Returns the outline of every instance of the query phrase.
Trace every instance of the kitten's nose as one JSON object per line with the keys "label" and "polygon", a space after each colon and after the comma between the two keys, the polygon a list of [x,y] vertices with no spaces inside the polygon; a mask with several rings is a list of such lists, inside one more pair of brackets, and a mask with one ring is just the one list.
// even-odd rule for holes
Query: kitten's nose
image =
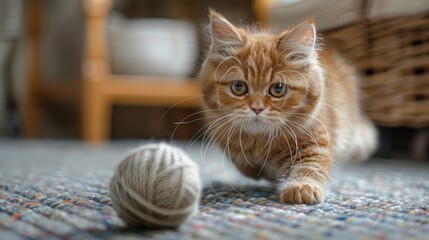
{"label": "kitten's nose", "polygon": [[265,109],[266,108],[251,108],[257,115]]}

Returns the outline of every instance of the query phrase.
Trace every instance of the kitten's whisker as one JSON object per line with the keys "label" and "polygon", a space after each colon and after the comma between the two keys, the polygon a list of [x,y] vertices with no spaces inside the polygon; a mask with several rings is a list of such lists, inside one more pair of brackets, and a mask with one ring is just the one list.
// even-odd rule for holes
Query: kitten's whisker
{"label": "kitten's whisker", "polygon": [[[206,141],[208,141],[203,139],[203,143],[200,152],[200,153],[203,158],[204,153],[203,152],[204,144],[206,144],[205,153],[206,157],[211,150],[210,144],[211,145],[213,146],[215,142],[217,142],[221,141],[224,135],[225,134],[221,134],[217,136],[216,135],[217,132],[222,129],[223,130],[225,131],[229,128],[223,128],[231,119],[229,115],[225,115],[219,122],[219,125],[217,126],[212,130],[208,129],[205,133],[204,136],[204,138],[209,140],[209,142],[207,144]],[[213,186],[211,182],[209,183],[213,191],[215,191],[216,195],[218,195]],[[206,138],[206,133],[209,133],[209,136],[209,137]],[[213,124],[209,127],[211,128],[213,125]],[[221,139],[217,139],[220,137],[222,137]],[[212,134],[214,135],[212,136],[210,136]],[[211,131],[212,131],[214,132],[212,133]],[[213,142],[210,141],[214,140],[213,141]]]}
{"label": "kitten's whisker", "polygon": [[[292,152],[291,147],[289,142],[288,139],[288,138],[285,134],[283,130],[286,130],[293,139],[293,136],[290,131],[286,128],[280,128],[282,134],[285,138],[287,142],[288,146],[290,150],[290,158],[291,166],[293,166],[296,160],[297,156],[299,153],[299,146],[297,140],[295,143],[295,152],[293,155]],[[286,174],[288,173],[290,169],[289,169],[284,173]],[[283,123],[286,125],[288,124]],[[290,128],[289,126],[286,127]]]}
{"label": "kitten's whisker", "polygon": [[187,101],[192,100],[190,99],[200,98],[203,96],[201,95],[197,95],[199,96],[188,97],[176,103],[167,109],[160,118],[161,119],[170,111],[175,107],[180,104]]}
{"label": "kitten's whisker", "polygon": [[233,74],[229,72],[233,69],[239,69],[239,67],[235,66],[233,66],[231,67],[224,73],[220,79],[220,81],[221,83],[224,79],[226,77],[230,74]]}
{"label": "kitten's whisker", "polygon": [[[223,138],[228,129],[228,124],[233,120],[229,119],[231,120],[226,121],[217,127],[213,132],[214,133],[209,133],[208,139],[208,143],[206,147],[205,152],[207,153],[213,150],[213,149]],[[227,126],[226,128],[224,127]]]}
{"label": "kitten's whisker", "polygon": [[301,161],[301,157],[299,153],[300,152],[298,140],[297,136],[295,132],[286,122],[284,122],[285,126],[290,130],[292,134],[291,134],[295,142],[296,146],[296,153],[293,160],[295,163],[297,156],[300,158]]}
{"label": "kitten's whisker", "polygon": [[[214,145],[215,142],[221,142],[216,139],[219,138],[214,135],[216,135],[219,130],[223,128],[223,126],[224,126],[230,122],[234,120],[234,116],[230,117],[231,116],[227,116],[230,118],[228,118],[217,127],[215,131],[211,131],[211,132],[208,137],[209,141],[207,145],[206,152],[209,150],[211,151],[212,148],[208,149],[209,146],[210,148],[210,144]],[[222,133],[228,129],[223,129]],[[222,138],[224,137],[221,134]],[[214,136],[216,137],[214,139],[213,136]]]}
{"label": "kitten's whisker", "polygon": [[221,197],[220,196],[214,188],[212,183],[213,182],[209,180],[208,182],[209,182],[210,187],[217,197]]}
{"label": "kitten's whisker", "polygon": [[[230,142],[232,132],[239,123],[236,120],[236,122],[231,125],[230,126],[227,135],[227,140],[226,147],[228,154],[229,161],[231,165],[233,165],[232,160],[230,149],[230,147],[229,140]],[[230,187],[238,194],[243,194],[235,188],[230,182],[226,174],[225,164],[225,160],[223,157],[223,165],[224,175],[227,182]]]}
{"label": "kitten's whisker", "polygon": [[[229,113],[228,115],[221,117],[213,121],[206,124],[197,131],[192,137],[190,141],[191,142],[190,146],[188,143],[188,151],[190,147],[191,146],[201,137],[206,134],[206,133],[209,129],[209,126],[210,126],[223,119],[227,117],[229,117]],[[204,133],[200,134],[197,138],[193,138],[203,130],[206,128],[208,128],[208,129],[205,130]],[[204,144],[204,140],[203,138],[203,142]]]}
{"label": "kitten's whisker", "polygon": [[267,161],[268,161],[268,158],[270,153],[273,140],[271,137],[271,134],[272,133],[268,132],[270,135],[269,137],[268,135],[268,142],[266,142],[270,144],[269,145],[267,153],[263,163],[259,172],[257,175],[257,176],[261,176],[260,175],[262,172],[265,166]]}
{"label": "kitten's whisker", "polygon": [[243,123],[240,127],[239,136],[239,142],[240,148],[245,159],[248,164],[253,168],[255,168],[255,166],[251,163],[250,162],[247,157],[244,151],[242,143],[242,135]]}
{"label": "kitten's whisker", "polygon": [[281,134],[283,135],[287,143],[289,150],[290,155],[290,159],[292,159],[293,153],[292,155],[292,150],[290,145],[288,137],[286,135],[278,123],[276,123],[276,125]]}
{"label": "kitten's whisker", "polygon": [[[207,112],[211,112],[213,110],[200,110],[202,111],[198,111],[191,114],[182,119],[179,123],[180,124],[176,124],[176,126],[173,131],[170,141],[171,142],[172,142],[176,131],[177,131],[177,129],[180,125],[183,122],[187,119],[198,114]],[[221,111],[224,109],[220,110]]]}
{"label": "kitten's whisker", "polygon": [[[221,142],[225,136],[227,137],[233,125],[229,125],[226,129],[222,127],[236,118],[232,117],[228,119],[224,123],[216,128],[214,133],[211,133],[208,139],[209,139],[209,143],[207,145],[206,149],[208,149],[212,142],[214,146],[215,141],[216,142]],[[223,161],[223,167],[224,175],[228,183],[234,190],[238,192],[230,183],[227,176],[226,175],[225,164],[225,160],[226,152],[224,152],[228,149],[223,149],[224,151],[223,158],[222,163]],[[216,136],[216,134],[220,129],[224,130],[220,133],[223,133]],[[222,134],[225,132],[227,132],[227,134]]]}
{"label": "kitten's whisker", "polygon": [[229,56],[225,58],[218,64],[218,65],[215,70],[214,73],[215,78],[217,78],[217,73],[219,69],[222,65],[222,64],[231,59],[236,60],[241,66],[242,64],[242,62],[237,58],[233,56]]}
{"label": "kitten's whisker", "polygon": [[180,121],[181,122],[173,122],[174,125],[184,125],[194,123],[202,120],[206,120],[211,118],[215,118],[215,116],[208,116],[200,118],[199,118],[184,122]]}
{"label": "kitten's whisker", "polygon": [[[195,139],[194,142],[199,138],[202,136],[203,136],[202,144],[203,142],[203,145],[206,141],[206,134],[211,131],[213,126],[216,124],[221,124],[221,126],[224,121],[226,122],[230,116],[230,114],[229,114],[215,120],[208,123],[200,129],[197,133],[201,131],[203,129],[207,129],[202,134],[198,136],[199,137]],[[215,128],[216,130],[216,127]],[[201,152],[202,154],[202,151]]]}
{"label": "kitten's whisker", "polygon": [[299,123],[292,120],[288,120],[289,123],[296,128],[298,129],[296,130],[301,130],[305,134],[311,138],[314,143],[318,144],[317,141],[318,142],[316,138],[311,132],[308,128],[305,127],[300,125]]}
{"label": "kitten's whisker", "polygon": [[304,133],[305,134],[310,137],[312,141],[316,144],[318,151],[319,158],[321,157],[321,153],[322,149],[319,145],[319,144],[314,135],[306,128],[301,126],[295,122],[291,120],[289,120],[290,125],[291,124],[299,130],[303,131]]}
{"label": "kitten's whisker", "polygon": [[[287,129],[285,129],[287,132],[288,130],[288,132],[294,141],[295,144],[297,149],[298,149],[298,140],[297,136],[293,130],[288,124],[285,120],[281,119],[280,119],[281,121]],[[289,131],[290,129],[290,133]]]}
{"label": "kitten's whisker", "polygon": [[[217,131],[223,127],[223,125],[225,125],[229,119],[227,118],[226,119],[222,118],[221,117],[220,122],[219,120],[220,124],[216,129],[215,127],[216,131]],[[203,152],[204,145],[205,141],[203,137],[203,141],[202,141],[200,153],[202,158],[205,159]],[[219,195],[214,188],[210,180],[209,183],[209,184],[211,188],[218,197]],[[208,131],[205,131],[204,136],[205,138],[205,134],[210,130],[206,130]],[[205,153],[207,157],[208,152],[206,151]],[[206,149],[207,149],[210,144],[211,143],[209,143]],[[230,117],[227,115],[223,117],[225,117]],[[225,121],[226,122],[222,124],[223,121]]]}
{"label": "kitten's whisker", "polygon": [[[209,141],[205,150],[206,154],[209,149],[211,142],[212,141],[213,141],[213,136],[215,136],[219,130],[223,128],[227,123],[231,121],[231,114],[229,114],[215,121],[209,126],[207,132],[206,130],[206,134],[208,131],[209,135],[206,139],[210,140]],[[211,128],[216,124],[220,124],[213,129]],[[214,139],[215,141],[216,139],[216,138]]]}
{"label": "kitten's whisker", "polygon": [[[328,148],[330,145],[330,136],[326,126],[323,122],[316,117],[308,114],[302,113],[295,113],[293,114],[296,118],[296,115],[302,115],[310,117],[314,119],[319,122],[324,129],[327,136]],[[305,119],[306,118],[300,117],[301,119]]]}
{"label": "kitten's whisker", "polygon": [[[290,159],[292,156],[292,151],[289,144],[289,141],[284,134],[278,124],[279,123],[274,123],[274,127],[277,135],[281,137],[282,137],[281,135],[285,136],[286,143],[288,144],[289,148],[289,154],[290,154],[288,158]],[[286,177],[286,172],[282,172],[280,171],[284,171],[281,169],[283,169],[281,166],[279,170],[281,173],[278,177],[280,179]],[[283,147],[279,145],[280,144],[276,141],[274,141],[274,142],[279,149],[283,152]],[[281,165],[284,166],[284,164]]]}
{"label": "kitten's whisker", "polygon": [[285,69],[287,70],[284,70],[276,72],[276,74],[280,74],[284,76],[284,74],[282,73],[287,72],[292,72],[297,74],[301,76],[300,77],[303,79],[306,79],[306,77],[300,72],[296,70],[289,69]]}
{"label": "kitten's whisker", "polygon": [[[321,106],[328,108],[328,107],[332,110],[336,111],[346,122],[353,131],[355,134],[356,130],[355,127],[354,127],[344,113],[324,100],[320,100],[321,104]],[[318,103],[316,102],[318,101],[311,100],[310,101]]]}

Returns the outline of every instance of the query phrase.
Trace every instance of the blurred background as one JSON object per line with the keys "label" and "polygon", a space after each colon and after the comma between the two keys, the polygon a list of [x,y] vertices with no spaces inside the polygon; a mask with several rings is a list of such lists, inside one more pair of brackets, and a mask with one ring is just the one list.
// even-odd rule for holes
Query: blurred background
{"label": "blurred background", "polygon": [[[208,7],[214,8],[238,24],[252,24],[261,27],[280,29],[297,23],[309,17],[316,17],[318,30],[322,33],[326,42],[333,45],[350,61],[354,64],[362,75],[361,83],[364,109],[380,128],[381,145],[378,155],[385,158],[405,158],[428,159],[429,119],[429,0],[396,0],[217,0],[0,0],[0,136],[10,138],[82,139],[90,143],[121,139],[180,139],[189,140],[201,133],[202,121],[192,121],[200,118],[198,82],[195,78],[209,42],[204,30],[208,22]],[[190,123],[177,125],[182,120]]]}

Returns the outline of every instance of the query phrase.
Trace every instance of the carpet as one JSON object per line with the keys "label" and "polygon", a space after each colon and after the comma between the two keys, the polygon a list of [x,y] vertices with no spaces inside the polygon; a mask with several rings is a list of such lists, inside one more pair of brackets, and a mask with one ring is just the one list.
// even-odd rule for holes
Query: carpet
{"label": "carpet", "polygon": [[346,165],[335,168],[326,202],[313,206],[284,204],[279,202],[275,189],[266,182],[256,182],[241,177],[220,152],[215,150],[205,154],[201,145],[195,144],[188,148],[187,143],[175,143],[187,150],[191,157],[200,164],[205,186],[199,214],[175,230],[154,230],[128,228],[111,207],[108,189],[109,181],[115,167],[128,151],[144,142],[114,142],[98,148],[91,148],[79,142],[71,141],[22,141],[6,139],[0,139],[0,239],[224,239],[429,239],[429,165],[412,161],[386,160],[375,159],[360,165]]}

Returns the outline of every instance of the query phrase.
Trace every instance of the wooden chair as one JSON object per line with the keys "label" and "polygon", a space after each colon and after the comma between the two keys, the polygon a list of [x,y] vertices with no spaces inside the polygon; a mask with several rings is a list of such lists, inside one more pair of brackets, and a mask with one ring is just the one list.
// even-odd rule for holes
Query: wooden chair
{"label": "wooden chair", "polygon": [[175,107],[192,108],[198,106],[200,93],[196,81],[192,79],[166,79],[161,77],[113,75],[110,71],[107,48],[106,29],[106,20],[111,8],[112,0],[83,0],[83,6],[86,19],[85,54],[83,61],[83,77],[80,81],[74,80],[69,83],[52,85],[43,82],[41,78],[40,57],[41,18],[42,0],[32,0],[28,2],[27,17],[27,30],[29,38],[29,65],[25,99],[22,113],[23,125],[23,133],[25,137],[36,137],[38,133],[41,105],[46,102],[73,101],[80,99],[82,115],[82,138],[89,143],[97,143],[110,139],[111,123],[111,113],[113,105],[138,105],[162,107],[169,107],[174,105]]}

